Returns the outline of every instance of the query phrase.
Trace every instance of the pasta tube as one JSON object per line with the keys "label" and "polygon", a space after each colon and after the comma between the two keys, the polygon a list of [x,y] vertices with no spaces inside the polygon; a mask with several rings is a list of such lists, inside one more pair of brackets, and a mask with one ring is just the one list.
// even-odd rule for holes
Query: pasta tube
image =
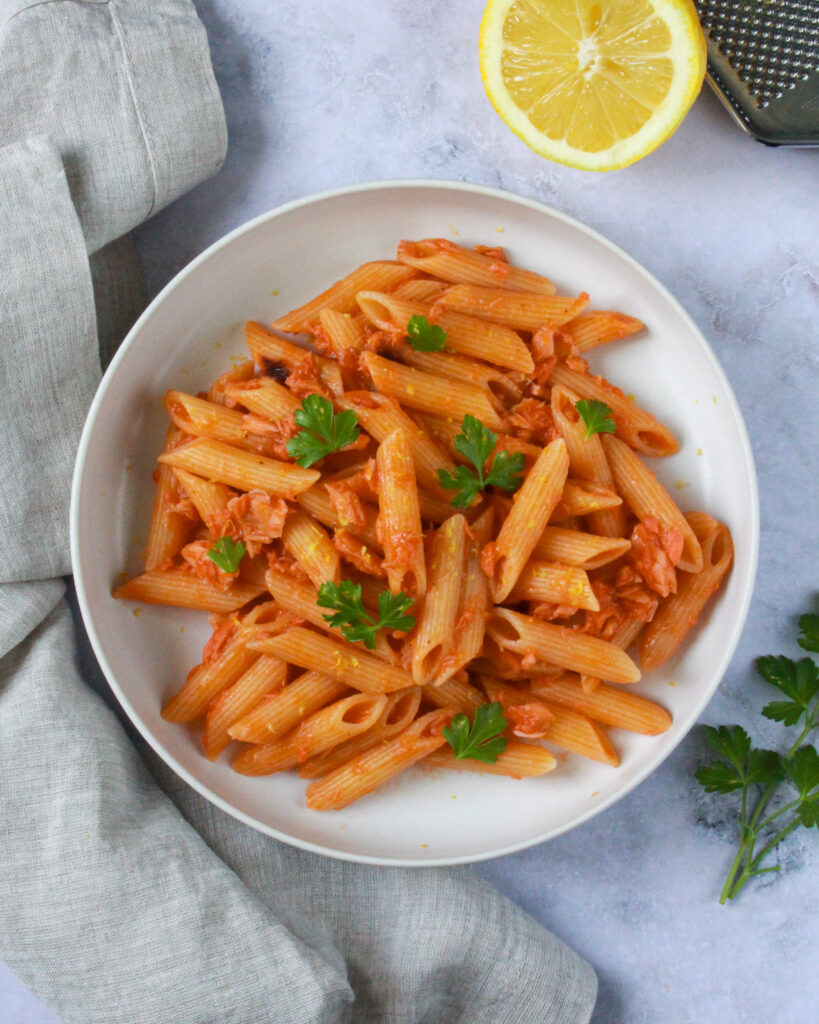
{"label": "pasta tube", "polygon": [[432,311],[434,316],[438,307],[496,322],[517,330],[534,331],[543,326],[559,327],[582,312],[588,304],[589,298],[586,293],[573,297],[508,291],[501,288],[485,287],[459,283],[446,291],[438,301]]}
{"label": "pasta tube", "polygon": [[210,703],[207,710],[203,740],[206,756],[213,761],[225,749],[231,740],[228,729],[241,718],[265,695],[281,690],[286,681],[287,665],[279,659],[263,655],[254,662],[234,684],[217,695]]}
{"label": "pasta tube", "polygon": [[400,364],[371,352],[364,352],[361,357],[361,364],[370,375],[377,390],[396,399],[401,405],[424,412],[451,415],[461,419],[467,414],[474,415],[491,428],[500,428],[501,422],[485,390],[475,385],[444,379]]}
{"label": "pasta tube", "polygon": [[319,634],[305,628],[297,627],[266,643],[266,653],[272,653],[291,663],[306,669],[317,671],[343,681],[351,687],[366,693],[392,692],[414,684],[409,673],[396,666],[388,664],[362,649],[360,645],[349,644],[334,637]]}
{"label": "pasta tube", "polygon": [[[689,514],[687,521],[693,526],[701,545],[703,564],[701,571],[695,574],[679,572],[677,593],[670,595],[662,601],[653,619],[646,627],[639,645],[641,667],[647,672],[658,668],[671,657],[698,619],[707,602],[719,588],[729,572],[733,559],[733,546],[730,532],[726,526],[707,517],[697,518],[698,514]],[[713,525],[701,531],[702,519],[710,520]]]}
{"label": "pasta tube", "polygon": [[578,711],[593,719],[609,726],[647,735],[656,735],[666,731],[672,723],[671,715],[657,703],[630,691],[601,683],[591,692],[584,691],[579,678],[573,674],[564,674],[556,679],[550,677],[533,679],[531,683],[532,691],[551,703]]}
{"label": "pasta tube", "polygon": [[326,776],[313,782],[308,786],[306,795],[308,807],[319,810],[340,809],[373,791],[446,742],[441,730],[452,720],[452,709],[439,709],[420,717],[400,734],[359,755]]}
{"label": "pasta tube", "polygon": [[389,291],[397,284],[416,274],[412,268],[396,263],[378,261],[364,264],[334,284],[328,289],[302,306],[290,311],[277,319],[272,326],[285,332],[296,333],[309,332],[323,310],[330,310],[350,314],[354,312],[356,307],[355,298],[358,292],[366,290]]}
{"label": "pasta tube", "polygon": [[601,377],[577,372],[559,361],[550,374],[550,383],[565,387],[586,400],[592,399],[604,402],[610,407],[617,427],[617,435],[636,450],[646,455],[665,456],[673,454],[679,450],[679,444],[671,431],[651,414],[638,406],[620,390]]}
{"label": "pasta tube", "polygon": [[507,290],[540,293],[551,296],[555,291],[555,287],[550,280],[534,272],[508,264],[502,255],[481,253],[459,246],[447,239],[434,238],[415,241],[401,241],[398,246],[397,258],[411,267],[445,281],[494,287],[501,286]]}
{"label": "pasta tube", "polygon": [[322,709],[306,719],[289,735],[261,746],[256,746],[239,754],[231,764],[235,771],[248,775],[266,775],[295,766],[372,728],[380,718],[386,704],[386,698],[382,695],[353,694]]}
{"label": "pasta tube", "polygon": [[545,448],[514,497],[511,511],[505,520],[491,550],[492,573],[489,586],[496,604],[508,597],[561,496],[567,476],[569,463],[565,442],[559,438]]}
{"label": "pasta tube", "polygon": [[190,472],[245,491],[256,489],[264,490],[271,494],[292,497],[307,489],[317,482],[320,476],[318,470],[304,469],[291,463],[286,463],[234,448],[220,442],[204,438],[197,438],[174,450],[159,457],[161,463]]}
{"label": "pasta tube", "polygon": [[385,705],[377,722],[366,731],[347,740],[330,750],[312,757],[300,766],[299,773],[302,778],[313,779],[327,774],[364,752],[406,730],[416,717],[420,703],[421,693],[420,688],[415,687],[387,695],[385,699]]}
{"label": "pasta tube", "polygon": [[611,435],[604,435],[604,447],[619,491],[638,519],[642,520],[650,516],[655,517],[665,529],[679,531],[684,539],[683,553],[678,567],[689,572],[699,572],[703,565],[703,557],[699,541],[681,511],[650,469],[642,462],[628,445]]}
{"label": "pasta tube", "polygon": [[564,627],[553,625],[505,608],[496,608],[487,625],[487,631],[500,646],[522,654],[532,653],[547,663],[619,683],[634,683],[641,678],[637,667],[623,650],[610,642]]}
{"label": "pasta tube", "polygon": [[385,554],[384,566],[391,591],[397,593],[402,590],[417,598],[424,596],[427,582],[423,536],[417,484],[409,439],[403,431],[396,431],[388,436],[379,446],[376,457],[378,477],[379,517],[377,521],[377,533]]}
{"label": "pasta tube", "polygon": [[454,515],[436,531],[432,538],[427,593],[418,619],[413,650],[412,677],[417,684],[445,678],[453,672],[444,663],[445,651],[454,633],[461,589],[466,535],[466,519],[461,515]]}
{"label": "pasta tube", "polygon": [[316,672],[306,672],[276,693],[263,697],[253,709],[227,729],[231,738],[255,744],[264,744],[284,735],[314,712],[348,693],[349,689],[344,683]]}
{"label": "pasta tube", "polygon": [[426,768],[435,768],[484,774],[498,775],[518,779],[545,775],[556,767],[556,759],[550,751],[542,747],[512,739],[494,763],[486,763],[467,758],[458,759],[450,748],[442,747],[429,754],[420,762],[420,766]]}

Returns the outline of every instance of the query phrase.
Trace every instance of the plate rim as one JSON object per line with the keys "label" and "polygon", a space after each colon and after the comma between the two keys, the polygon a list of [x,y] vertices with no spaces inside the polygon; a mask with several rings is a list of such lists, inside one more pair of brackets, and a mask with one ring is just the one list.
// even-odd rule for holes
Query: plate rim
{"label": "plate rim", "polygon": [[[317,192],[285,202],[244,222],[212,243],[177,273],[152,300],[128,332],[103,375],[87,413],[79,443],[72,479],[69,528],[72,570],[83,623],[99,666],[123,710],[146,742],[173,771],[203,797],[241,823],[289,845],[338,860],[387,867],[442,867],[482,862],[515,853],[542,844],[584,824],[628,795],[663,763],[690,732],[702,712],[717,691],[741,638],[754,592],[759,559],[760,517],[757,473],[748,431],[734,391],[712,348],[697,324],[671,292],[631,255],[595,229],[541,201],[502,189],[465,181],[429,178],[393,178],[352,184]],[[377,856],[336,849],[284,833],[238,809],[185,768],[154,736],[121,688],[106,657],[90,610],[80,555],[81,544],[79,518],[80,495],[90,442],[98,413],[120,364],[156,308],[206,260],[258,226],[305,206],[351,194],[409,188],[446,190],[481,195],[524,207],[553,218],[582,233],[623,260],[668,302],[696,338],[727,396],[729,409],[737,426],[750,487],[750,572],[732,633],[714,673],[714,682],[701,696],[691,712],[689,724],[670,745],[657,753],[620,789],[566,823],[532,837],[477,854],[425,858]]]}

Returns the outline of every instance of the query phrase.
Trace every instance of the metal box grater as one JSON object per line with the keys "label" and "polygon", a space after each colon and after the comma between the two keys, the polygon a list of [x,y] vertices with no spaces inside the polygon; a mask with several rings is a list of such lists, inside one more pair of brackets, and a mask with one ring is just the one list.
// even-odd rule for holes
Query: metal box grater
{"label": "metal box grater", "polygon": [[694,0],[706,36],[708,61],[707,78],[719,97],[742,129],[768,145],[819,145],[819,0]]}

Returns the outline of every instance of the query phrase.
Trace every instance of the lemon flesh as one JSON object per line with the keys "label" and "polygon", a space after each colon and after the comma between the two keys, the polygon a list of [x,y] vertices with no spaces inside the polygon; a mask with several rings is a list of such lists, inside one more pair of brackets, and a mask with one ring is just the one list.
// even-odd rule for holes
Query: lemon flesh
{"label": "lemon flesh", "polygon": [[480,46],[481,73],[488,96],[503,120],[534,150],[554,160],[582,169],[607,170],[625,166],[652,151],[677,128],[699,92],[705,72],[705,41],[691,0],[489,0],[481,25]]}

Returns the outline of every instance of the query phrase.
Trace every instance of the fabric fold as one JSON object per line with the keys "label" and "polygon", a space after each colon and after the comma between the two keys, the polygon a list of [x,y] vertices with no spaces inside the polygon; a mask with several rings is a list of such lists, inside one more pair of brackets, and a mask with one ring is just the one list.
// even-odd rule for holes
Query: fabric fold
{"label": "fabric fold", "polygon": [[17,581],[49,578],[69,573],[68,516],[72,468],[82,426],[100,376],[92,281],[82,233],[59,154],[48,138],[39,137],[0,148],[0,308],[0,383],[4,397],[0,426],[0,450],[3,456],[3,478],[0,490],[0,537],[4,538],[0,580]]}
{"label": "fabric fold", "polygon": [[348,976],[357,998],[340,1013],[339,1022],[388,1021],[392,1024],[465,1024],[481,1020],[481,1024],[579,1024],[589,1019],[598,987],[594,972],[572,950],[472,872],[461,868],[411,870],[346,863],[294,849],[283,850],[281,845],[238,823],[187,786],[151,751],[147,762],[160,783],[203,839],[300,938],[329,959],[333,949],[346,951]]}
{"label": "fabric fold", "polygon": [[0,762],[4,883],[0,897],[0,958],[56,1013],[71,1024],[178,1024],[182,1021],[238,1024],[275,1019],[302,1024],[335,1019],[341,1002],[353,998],[337,956],[332,965],[294,936],[182,818],[154,782],[111,711],[84,684],[73,668],[73,624],[64,602],[54,609],[37,629],[0,662]]}
{"label": "fabric fold", "polygon": [[190,0],[65,0],[44,3],[40,0],[5,0],[0,9],[0,144],[23,140],[47,133],[63,164],[89,253],[126,233],[219,168],[226,152],[227,140],[223,109],[213,74],[205,31]]}

